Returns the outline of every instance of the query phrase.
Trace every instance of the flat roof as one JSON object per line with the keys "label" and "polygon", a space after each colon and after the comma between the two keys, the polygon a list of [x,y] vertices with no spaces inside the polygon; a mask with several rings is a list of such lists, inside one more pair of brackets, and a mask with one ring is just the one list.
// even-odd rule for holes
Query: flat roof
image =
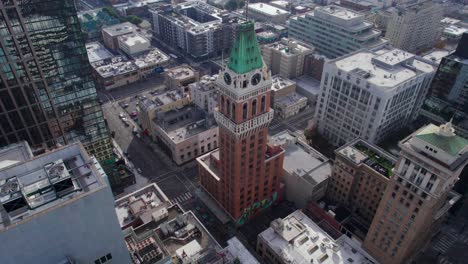
{"label": "flat roof", "polygon": [[311,147],[287,130],[285,130],[271,137],[270,140],[276,145],[282,146],[285,151],[283,165],[283,169],[291,175],[296,175],[307,180],[312,184],[317,185],[331,176],[331,172],[332,170],[330,161],[322,154]]}
{"label": "flat roof", "polygon": [[274,6],[264,3],[253,3],[248,5],[248,8],[267,15],[269,16],[273,16],[280,15],[289,14],[289,12]]}
{"label": "flat roof", "polygon": [[435,67],[428,63],[424,62],[408,53],[397,49],[381,49],[377,51],[359,51],[339,58],[333,61],[337,68],[347,73],[351,73],[353,72],[362,76],[368,82],[381,87],[393,88],[396,86],[421,74],[436,71]]}
{"label": "flat roof", "polygon": [[191,66],[187,65],[180,65],[175,67],[167,69],[165,72],[166,75],[173,79],[185,80],[186,79],[195,77],[195,72],[196,72]]}
{"label": "flat roof", "polygon": [[293,92],[279,98],[275,98],[275,104],[288,107],[289,106],[299,103],[302,100],[307,100],[307,98],[295,92]]}
{"label": "flat roof", "polygon": [[0,210],[0,230],[14,224],[29,220],[37,215],[53,210],[57,207],[85,196],[92,191],[105,186],[103,179],[105,175],[98,163],[93,157],[89,157],[81,143],[74,143],[50,151],[45,153],[0,169],[0,202],[5,210]]}
{"label": "flat roof", "polygon": [[283,263],[317,263],[326,264],[349,263],[372,264],[377,262],[363,250],[359,244],[348,237],[344,235],[335,240],[301,211],[297,210],[283,219],[277,219],[272,222],[269,228],[258,235],[268,246],[272,250],[273,250]]}
{"label": "flat roof", "polygon": [[305,75],[299,77],[294,79],[298,88],[302,89],[313,95],[319,95],[321,91],[320,86],[320,81],[316,79],[311,76]]}
{"label": "flat roof", "polygon": [[260,263],[257,260],[247,249],[240,241],[235,235],[234,237],[233,237],[227,241],[228,246],[225,248],[224,252],[228,253],[233,256],[229,258],[229,259],[234,262],[236,258],[240,260],[240,263],[245,264],[256,264]]}
{"label": "flat roof", "polygon": [[440,64],[441,61],[443,57],[447,56],[452,52],[447,50],[435,49],[437,50],[433,50],[422,57],[428,60],[432,61],[435,63]]}
{"label": "flat roof", "polygon": [[5,146],[0,148],[0,170],[15,164],[26,161],[32,158],[33,154],[30,148],[28,143],[26,141],[23,141],[16,143]]}
{"label": "flat roof", "polygon": [[293,40],[291,40],[287,38],[282,38],[280,41],[269,44],[265,44],[267,45],[263,46],[272,49],[277,50],[286,55],[289,55],[302,54],[306,52],[312,52],[314,49],[307,46],[303,43]]}
{"label": "flat roof", "polygon": [[89,62],[92,63],[108,59],[113,57],[114,55],[108,50],[99,42],[89,42],[91,43],[86,43],[86,48]]}
{"label": "flat roof", "polygon": [[134,32],[137,28],[136,26],[129,22],[125,22],[123,23],[122,23],[103,28],[102,31],[105,32],[111,36],[120,36],[126,34],[128,34]]}
{"label": "flat roof", "polygon": [[360,13],[354,11],[340,6],[334,5],[330,5],[328,6],[320,7],[315,9],[315,12],[323,13],[331,16],[337,18],[344,20],[349,20],[360,17],[363,17],[364,15]]}
{"label": "flat roof", "polygon": [[135,33],[133,34],[128,34],[121,36],[118,37],[119,41],[120,41],[129,47],[135,46],[137,44],[145,44],[145,43],[149,45],[150,41],[146,38],[144,37],[140,34]]}
{"label": "flat roof", "polygon": [[159,65],[167,63],[170,61],[170,57],[158,49],[157,48],[153,48],[148,51],[146,51],[133,57],[135,65],[139,68],[143,68],[149,66],[155,65]]}
{"label": "flat roof", "polygon": [[101,77],[106,78],[121,75],[130,72],[135,71],[138,69],[134,62],[127,59],[125,56],[120,55],[108,59],[91,63],[92,67],[96,70]]}
{"label": "flat roof", "polygon": [[272,83],[271,90],[276,91],[283,89],[292,85],[295,85],[295,82],[287,78],[284,78],[278,75],[276,75],[272,77]]}

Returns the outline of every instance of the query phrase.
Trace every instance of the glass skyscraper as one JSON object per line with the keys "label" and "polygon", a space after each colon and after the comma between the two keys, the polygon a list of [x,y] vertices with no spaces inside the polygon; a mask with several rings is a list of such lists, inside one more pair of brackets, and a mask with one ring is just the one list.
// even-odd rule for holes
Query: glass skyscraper
{"label": "glass skyscraper", "polygon": [[28,1],[2,0],[0,4],[0,147],[23,140],[27,140],[34,149],[49,148],[59,144],[63,145],[71,142],[82,141],[89,153],[95,155],[101,160],[112,158],[112,149],[109,135],[98,100],[77,15],[73,0],[32,0]]}

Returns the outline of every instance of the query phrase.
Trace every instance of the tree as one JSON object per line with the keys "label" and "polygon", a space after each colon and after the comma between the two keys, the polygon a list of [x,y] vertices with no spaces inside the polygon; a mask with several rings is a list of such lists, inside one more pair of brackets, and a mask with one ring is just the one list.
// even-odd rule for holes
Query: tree
{"label": "tree", "polygon": [[142,22],[142,19],[137,16],[133,15],[129,15],[131,16],[127,16],[126,19],[129,22],[133,24],[138,25]]}

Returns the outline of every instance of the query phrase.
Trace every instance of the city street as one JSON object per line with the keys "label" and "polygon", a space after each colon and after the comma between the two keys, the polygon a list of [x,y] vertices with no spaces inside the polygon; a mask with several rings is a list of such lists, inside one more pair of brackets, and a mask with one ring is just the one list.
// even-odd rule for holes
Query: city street
{"label": "city street", "polygon": [[314,107],[310,107],[303,110],[296,115],[291,117],[287,119],[281,119],[277,117],[273,120],[269,127],[269,135],[274,135],[282,131],[286,130],[286,129],[296,133],[297,135],[302,136],[305,129],[307,128],[310,121],[313,117],[314,111]]}

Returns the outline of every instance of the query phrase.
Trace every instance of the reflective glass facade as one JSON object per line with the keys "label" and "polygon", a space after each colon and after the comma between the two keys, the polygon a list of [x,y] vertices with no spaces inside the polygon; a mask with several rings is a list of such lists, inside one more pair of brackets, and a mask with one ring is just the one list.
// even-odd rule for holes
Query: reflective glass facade
{"label": "reflective glass facade", "polygon": [[28,1],[0,0],[0,147],[22,140],[28,141],[32,147],[41,148],[77,141],[81,141],[90,153],[102,160],[112,157],[112,149],[108,132],[97,96],[76,11],[73,0],[32,0]]}

